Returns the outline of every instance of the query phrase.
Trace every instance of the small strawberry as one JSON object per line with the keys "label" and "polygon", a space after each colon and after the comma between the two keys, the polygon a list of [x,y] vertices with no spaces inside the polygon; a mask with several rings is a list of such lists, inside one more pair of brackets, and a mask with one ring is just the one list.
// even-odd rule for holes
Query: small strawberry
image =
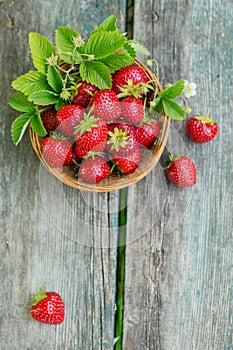
{"label": "small strawberry", "polygon": [[105,159],[100,156],[96,155],[92,155],[94,156],[83,160],[80,166],[79,173],[78,173],[80,178],[84,181],[90,183],[97,183],[108,177],[110,174],[110,168]]}
{"label": "small strawberry", "polygon": [[160,129],[159,124],[154,118],[150,118],[145,116],[140,124],[134,127],[135,129],[135,133],[136,141],[141,145],[148,148],[149,147],[153,144],[155,140],[158,135]]}
{"label": "small strawberry", "polygon": [[43,141],[41,147],[42,152],[43,156],[48,164],[54,168],[58,168],[69,163],[70,158],[72,153],[72,146],[70,142],[68,140],[59,138],[55,135],[52,135],[54,136],[46,137]]}
{"label": "small strawberry", "polygon": [[113,158],[119,155],[120,156],[125,156],[129,154],[134,152],[135,148],[139,147],[135,140],[126,129],[125,131],[116,127],[115,126],[114,131],[110,131],[108,132],[109,136],[106,147],[106,150],[110,153]]}
{"label": "small strawberry", "polygon": [[85,109],[88,105],[93,95],[98,89],[97,87],[86,81],[80,81],[82,82],[78,82],[77,88],[77,92],[73,99],[73,103],[81,105]]}
{"label": "small strawberry", "polygon": [[89,105],[90,107],[93,106],[93,111],[94,115],[108,122],[112,121],[120,117],[121,113],[121,106],[119,101],[115,92],[109,89],[105,89],[98,91],[94,96]]}
{"label": "small strawberry", "polygon": [[136,97],[142,97],[143,94],[147,92],[147,88],[148,78],[146,74],[142,68],[138,66],[127,66],[114,73],[112,79],[112,89],[117,95],[120,94],[120,96],[118,97],[128,96],[132,95]]}
{"label": "small strawberry", "polygon": [[54,107],[55,106],[53,106],[48,109],[44,111],[40,114],[43,125],[47,131],[48,132],[55,131],[57,127],[56,118],[56,111]]}
{"label": "small strawberry", "polygon": [[143,119],[144,115],[144,108],[142,100],[133,96],[129,96],[121,100],[122,117],[123,117],[129,121],[134,124],[138,123]]}
{"label": "small strawberry", "polygon": [[83,119],[84,115],[84,109],[82,106],[75,104],[65,106],[61,107],[57,113],[56,117],[58,126],[60,131],[65,135],[70,137],[74,136],[74,127]]}
{"label": "small strawberry", "polygon": [[218,132],[218,124],[209,117],[209,110],[206,116],[198,116],[200,115],[190,117],[187,123],[187,131],[192,141],[199,144],[206,143],[214,139]]}
{"label": "small strawberry", "polygon": [[181,156],[176,159],[171,158],[170,156],[171,163],[165,169],[168,179],[174,184],[181,187],[190,187],[196,184],[196,169],[195,165],[191,159],[189,157],[185,156]]}
{"label": "small strawberry", "polygon": [[63,301],[61,297],[58,293],[53,291],[49,292],[44,292],[43,289],[40,289],[39,294],[34,295],[35,299],[30,310],[30,311],[32,318],[38,321],[43,323],[57,325],[57,324],[61,324],[64,320],[64,305]]}
{"label": "small strawberry", "polygon": [[71,150],[73,151],[69,154],[71,155],[66,158],[66,161],[64,165],[69,166],[75,166],[75,165],[78,161],[79,159],[77,155],[73,149]]}
{"label": "small strawberry", "polygon": [[75,131],[75,141],[74,150],[78,157],[82,158],[86,156],[88,152],[92,151],[93,152],[97,152],[102,151],[105,147],[107,141],[108,133],[108,129],[107,125],[104,120],[95,117],[90,115],[90,110],[89,114],[85,114],[84,119],[76,126]]}
{"label": "small strawberry", "polygon": [[141,151],[139,147],[135,147],[134,151],[131,153],[127,155],[120,155],[113,157],[113,161],[116,165],[117,164],[118,169],[124,174],[128,174],[132,173],[136,170],[140,163],[142,156]]}

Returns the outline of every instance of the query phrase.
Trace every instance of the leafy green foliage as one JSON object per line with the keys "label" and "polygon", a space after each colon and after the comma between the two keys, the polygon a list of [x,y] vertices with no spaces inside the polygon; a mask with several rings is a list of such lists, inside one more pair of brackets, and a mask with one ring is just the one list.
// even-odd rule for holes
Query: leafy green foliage
{"label": "leafy green foliage", "polygon": [[27,97],[22,93],[21,92],[17,92],[10,98],[8,102],[11,107],[18,111],[23,112],[29,112],[29,113],[34,111],[34,104],[28,101]]}
{"label": "leafy green foliage", "polygon": [[28,99],[33,102],[38,105],[46,106],[48,105],[57,103],[59,99],[59,96],[56,94],[50,91],[45,90],[41,90],[43,91],[35,92],[29,95]]}
{"label": "leafy green foliage", "polygon": [[53,66],[49,66],[48,68],[47,77],[48,82],[51,87],[55,92],[60,93],[62,91],[63,87],[63,83],[62,78],[58,71],[58,68]]}
{"label": "leafy green foliage", "polygon": [[17,145],[21,140],[30,122],[32,117],[32,113],[26,113],[22,115],[21,115],[14,120],[11,127],[11,133],[12,139],[15,145]]}
{"label": "leafy green foliage", "polygon": [[169,116],[170,118],[178,120],[181,120],[185,118],[185,113],[183,109],[174,101],[170,99],[163,97],[162,100],[162,102],[165,114]]}
{"label": "leafy green foliage", "polygon": [[46,135],[47,133],[47,132],[43,125],[40,115],[39,111],[37,111],[32,118],[31,121],[30,125],[33,131],[37,134],[42,137]]}
{"label": "leafy green foliage", "polygon": [[122,68],[126,66],[132,65],[134,61],[134,58],[125,54],[114,54],[110,55],[106,58],[101,60],[101,62],[105,64],[108,68],[111,73]]}
{"label": "leafy green foliage", "polygon": [[34,92],[40,91],[43,90],[50,89],[46,76],[46,75],[40,72],[29,71],[28,73],[19,77],[12,82],[12,87],[16,90],[20,91],[21,92],[27,96]]}
{"label": "leafy green foliage", "polygon": [[150,53],[148,49],[142,44],[136,40],[128,40],[127,43],[129,45],[135,50],[135,52],[139,54],[150,55]]}
{"label": "leafy green foliage", "polygon": [[126,41],[126,39],[122,34],[122,33],[116,31],[114,32],[97,32],[92,35],[91,36],[88,41],[86,47],[86,49],[85,53],[89,55],[94,55],[94,58],[98,60],[99,59],[106,57],[112,54],[123,46]]}
{"label": "leafy green foliage", "polygon": [[53,53],[55,56],[55,49],[48,39],[44,37],[39,34],[32,32],[29,35],[29,43],[32,57],[34,65],[37,70],[42,73],[46,73],[47,69],[47,58],[49,58]]}
{"label": "leafy green foliage", "polygon": [[102,63],[101,62],[89,61],[85,61],[87,62],[82,62],[80,66],[80,74],[82,79],[97,86],[100,89],[111,88],[111,77],[109,69]]}
{"label": "leafy green foliage", "polygon": [[113,16],[110,16],[101,23],[93,32],[93,33],[107,31],[115,31],[117,30],[116,25],[116,17],[112,15]]}
{"label": "leafy green foliage", "polygon": [[79,49],[75,44],[75,39],[80,38],[80,36],[77,31],[72,28],[68,27],[58,27],[55,33],[55,40],[57,49],[60,51],[60,55],[61,59],[68,63],[72,64],[72,62],[77,63],[75,64],[82,62],[83,58],[82,59],[81,53],[84,51],[80,48],[83,46],[81,43]]}
{"label": "leafy green foliage", "polygon": [[164,97],[168,99],[172,99],[176,98],[180,96],[184,89],[184,80],[178,80],[177,82],[161,92],[159,95],[161,96],[159,97]]}

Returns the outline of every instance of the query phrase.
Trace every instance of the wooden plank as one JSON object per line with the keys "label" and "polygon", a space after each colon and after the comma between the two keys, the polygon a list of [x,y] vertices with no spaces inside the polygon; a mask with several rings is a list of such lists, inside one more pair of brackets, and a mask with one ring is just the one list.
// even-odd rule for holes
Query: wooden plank
{"label": "wooden plank", "polygon": [[[25,136],[20,145],[16,147],[12,143],[9,130],[12,122],[16,115],[6,104],[13,91],[10,87],[11,81],[21,74],[26,73],[32,66],[28,44],[28,32],[35,31],[53,40],[54,30],[59,25],[71,26],[87,37],[92,29],[110,14],[117,14],[118,24],[123,30],[125,14],[125,1],[73,1],[69,2],[61,1],[20,1],[14,2],[1,2],[1,19],[7,23],[1,21],[0,43],[2,48],[0,57],[2,70],[1,75],[1,138],[3,145],[3,152],[1,184],[1,193],[3,200],[1,208],[2,218],[2,232],[0,240],[1,274],[1,314],[0,345],[1,349],[75,349],[111,349],[114,339],[115,287],[118,208],[118,192],[110,194],[86,194],[63,186],[42,169],[30,145],[29,137]],[[37,293],[39,286],[49,290],[56,290],[62,295],[66,308],[66,317],[64,323],[57,327],[40,324],[30,318],[28,306],[32,301],[32,294]],[[100,249],[101,238],[105,246],[111,246],[106,249]]]}
{"label": "wooden plank", "polygon": [[[182,78],[195,82],[198,86],[197,95],[190,102],[193,113],[205,113],[210,106],[212,116],[219,122],[220,130],[217,139],[206,145],[195,145],[190,142],[185,132],[185,121],[172,123],[188,147],[190,156],[197,165],[198,181],[195,187],[184,192],[169,185],[167,192],[157,195],[156,191],[159,187],[158,170],[151,173],[148,178],[129,190],[128,196],[130,203],[127,208],[127,237],[135,237],[135,241],[126,247],[124,336],[123,349],[190,349],[207,350],[231,349],[233,345],[231,316],[232,312],[232,263],[233,259],[232,244],[232,155],[232,98],[232,35],[231,35],[233,4],[227,1],[220,2],[215,0],[189,2],[185,1],[144,1],[136,0],[134,15],[134,37],[142,42],[151,50],[152,56],[160,62],[160,79],[163,84]],[[151,202],[151,211],[146,214],[139,225],[137,218],[146,201]],[[173,212],[174,206],[184,201],[189,205]],[[177,149],[177,142],[171,141],[168,150]],[[140,232],[146,231],[145,226],[149,229],[141,238]],[[160,199],[162,212],[158,211]]]}

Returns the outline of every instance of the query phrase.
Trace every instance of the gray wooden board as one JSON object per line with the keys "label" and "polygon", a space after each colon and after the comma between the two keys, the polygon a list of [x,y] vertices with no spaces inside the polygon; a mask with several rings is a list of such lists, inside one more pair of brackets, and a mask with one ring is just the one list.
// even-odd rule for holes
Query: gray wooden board
{"label": "gray wooden board", "polygon": [[[11,81],[21,74],[26,73],[32,66],[28,43],[28,32],[35,31],[53,41],[54,31],[58,25],[66,25],[75,28],[86,38],[92,29],[110,14],[117,14],[118,24],[123,30],[125,21],[125,1],[68,1],[9,1],[1,2],[0,28],[1,62],[1,126],[2,156],[1,189],[2,203],[1,207],[2,229],[0,241],[1,276],[0,291],[1,289],[0,346],[1,350],[42,349],[102,349],[111,348],[114,340],[115,284],[118,207],[118,193],[94,195],[80,192],[64,186],[42,169],[26,135],[20,144],[16,147],[11,143],[10,126],[16,115],[6,103],[14,91],[10,86]],[[64,299],[66,310],[65,323],[56,327],[41,324],[31,319],[28,308],[39,287],[58,291]],[[98,249],[101,239],[112,247],[108,249]]]}
{"label": "gray wooden board", "polygon": [[[205,1],[162,1],[136,0],[134,12],[134,37],[144,43],[150,49],[152,58],[158,59],[159,64],[160,80],[163,84],[183,78],[197,83],[197,94],[189,101],[194,114],[204,114],[210,106],[212,117],[218,121],[220,128],[218,137],[209,144],[195,145],[190,142],[185,131],[185,122],[173,122],[168,149],[175,152],[186,146],[188,155],[193,159],[197,168],[197,183],[195,187],[185,190],[180,190],[163,182],[161,192],[161,172],[158,167],[144,180],[129,189],[127,215],[128,222],[127,233],[127,241],[135,241],[126,245],[126,255],[124,327],[124,349],[151,350],[183,349],[196,350],[216,350],[233,349],[232,330],[232,266],[233,261],[232,238],[232,200],[233,196],[232,181],[232,143],[233,49],[232,26],[233,3],[228,1],[209,0]],[[146,212],[141,222],[137,219],[147,204],[151,206],[151,210]]]}

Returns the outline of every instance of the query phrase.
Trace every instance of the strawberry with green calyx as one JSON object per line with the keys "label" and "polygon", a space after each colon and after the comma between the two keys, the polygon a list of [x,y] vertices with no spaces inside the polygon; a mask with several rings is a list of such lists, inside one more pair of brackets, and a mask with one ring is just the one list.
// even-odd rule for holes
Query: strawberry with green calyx
{"label": "strawberry with green calyx", "polygon": [[114,129],[116,128],[123,131],[127,131],[130,137],[131,135],[134,139],[135,137],[135,126],[130,123],[126,122],[122,120],[121,120],[108,124],[108,129],[113,133],[114,133]]}
{"label": "strawberry with green calyx", "polygon": [[44,292],[43,289],[40,289],[38,294],[34,295],[35,299],[31,307],[30,311],[32,318],[42,323],[56,325],[61,324],[64,320],[65,311],[64,310],[64,305],[63,301],[61,297],[58,293],[53,291],[49,292]]}
{"label": "strawberry with green calyx", "polygon": [[125,119],[133,124],[137,124],[138,123],[143,119],[144,115],[144,108],[142,100],[133,96],[129,96],[121,100],[121,105],[122,115]]}
{"label": "strawberry with green calyx", "polygon": [[133,152],[138,146],[138,145],[135,140],[134,137],[131,136],[127,130],[124,131],[115,127],[114,126],[114,131],[109,131],[108,134],[109,135],[106,147],[106,149],[111,155],[113,157],[120,155],[127,155]]}
{"label": "strawberry with green calyx", "polygon": [[137,66],[128,66],[121,69],[114,74],[112,78],[112,90],[117,94],[119,98],[128,96],[132,95],[136,97],[142,97],[148,90],[148,86],[146,85],[148,82],[148,78],[145,72],[141,67]]}
{"label": "strawberry with green calyx", "polygon": [[106,121],[106,122],[110,122],[114,120],[119,118],[121,115],[121,106],[119,101],[115,92],[110,89],[104,89],[97,92],[92,99],[89,105],[89,107],[93,107],[93,111],[94,115]]}
{"label": "strawberry with green calyx", "polygon": [[70,163],[70,159],[72,154],[72,144],[66,139],[53,133],[48,137],[45,138],[42,143],[41,148],[43,156],[47,163],[51,166],[55,168],[57,168],[61,167]]}
{"label": "strawberry with green calyx", "polygon": [[60,108],[56,115],[57,124],[60,131],[65,135],[70,137],[74,136],[75,127],[84,117],[84,109],[82,106],[75,104],[69,104],[71,105],[64,106]]}
{"label": "strawberry with green calyx", "polygon": [[193,142],[200,144],[206,143],[214,139],[216,136],[218,132],[218,124],[213,120],[209,117],[210,110],[208,110],[208,112],[206,116],[200,116],[198,115],[190,117],[187,123],[187,131],[189,136]]}
{"label": "strawberry with green calyx", "polygon": [[164,169],[170,182],[180,187],[190,187],[196,184],[196,169],[195,165],[191,159],[189,157],[182,155],[175,159],[171,156],[169,157],[170,159],[170,164]]}
{"label": "strawberry with green calyx", "polygon": [[78,125],[75,128],[75,134],[74,132],[75,139],[74,150],[78,157],[82,158],[86,156],[90,151],[94,152],[98,152],[104,150],[107,141],[108,135],[108,129],[107,125],[104,120],[100,119],[97,117],[91,115],[92,111],[90,109],[89,113],[84,115],[84,119],[80,121]]}
{"label": "strawberry with green calyx", "polygon": [[112,159],[113,163],[116,164],[116,165],[120,172],[126,175],[129,174],[133,173],[137,168],[139,165],[141,161],[142,155],[140,148],[137,146],[136,146],[133,151],[133,152],[127,155],[121,154],[115,155]]}
{"label": "strawberry with green calyx", "polygon": [[110,175],[110,168],[108,164],[107,163],[106,159],[97,153],[89,153],[89,156],[82,161],[78,174],[79,177],[84,181],[88,183],[98,183],[106,178]]}
{"label": "strawberry with green calyx", "polygon": [[92,84],[91,84],[86,81],[79,81],[77,85],[77,91],[73,99],[73,103],[78,104],[84,108],[86,108],[88,105],[95,92],[99,89],[98,88]]}
{"label": "strawberry with green calyx", "polygon": [[54,106],[52,106],[46,109],[41,111],[40,114],[40,115],[43,125],[47,131],[47,132],[51,132],[56,130],[57,126],[56,114],[56,110],[55,110]]}
{"label": "strawberry with green calyx", "polygon": [[159,124],[155,119],[145,115],[141,122],[136,126],[134,126],[135,132],[135,137],[137,142],[141,145],[147,148],[149,148],[154,142],[159,133],[160,128]]}

